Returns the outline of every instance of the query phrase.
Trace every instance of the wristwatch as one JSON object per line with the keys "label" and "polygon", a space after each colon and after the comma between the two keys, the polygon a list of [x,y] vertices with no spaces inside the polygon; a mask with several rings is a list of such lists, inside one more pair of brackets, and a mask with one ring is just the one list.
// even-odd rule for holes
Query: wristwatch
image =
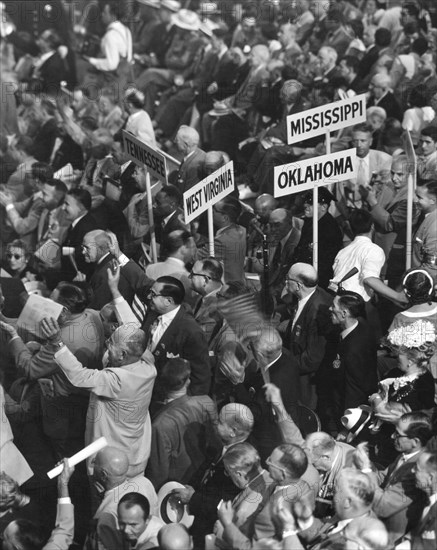
{"label": "wristwatch", "polygon": [[53,342],[53,345],[59,349],[60,349],[65,345],[63,341],[58,341],[60,342]]}

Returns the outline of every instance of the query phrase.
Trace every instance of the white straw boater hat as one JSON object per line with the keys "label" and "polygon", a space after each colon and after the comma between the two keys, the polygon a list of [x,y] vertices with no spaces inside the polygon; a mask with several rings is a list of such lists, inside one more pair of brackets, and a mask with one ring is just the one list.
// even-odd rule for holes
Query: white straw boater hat
{"label": "white straw boater hat", "polygon": [[172,16],[172,22],[178,27],[182,29],[192,31],[196,31],[200,29],[201,21],[198,15],[193,11],[185,9],[181,9],[176,13]]}
{"label": "white straw boater hat", "polygon": [[345,428],[349,431],[347,438],[348,443],[352,441],[362,430],[368,423],[371,418],[371,407],[366,405],[362,405],[356,408],[347,409],[341,419],[341,422]]}
{"label": "white straw boater hat", "polygon": [[184,525],[188,528],[191,527],[194,520],[194,516],[188,514],[187,505],[182,504],[172,493],[174,489],[185,488],[185,486],[180,483],[172,481],[173,482],[168,482],[162,486],[158,493],[158,515],[166,524],[175,523],[180,523]]}

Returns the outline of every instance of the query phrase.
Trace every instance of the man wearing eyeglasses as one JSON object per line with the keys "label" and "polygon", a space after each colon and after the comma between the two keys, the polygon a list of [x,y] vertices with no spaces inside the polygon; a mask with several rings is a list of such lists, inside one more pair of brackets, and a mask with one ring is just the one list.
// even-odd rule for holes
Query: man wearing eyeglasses
{"label": "man wearing eyeglasses", "polygon": [[[191,370],[189,393],[193,395],[207,395],[210,389],[211,379],[211,371],[207,344],[202,330],[184,306],[185,290],[181,281],[171,276],[164,276],[157,279],[148,293],[148,311],[142,327],[146,334],[148,348],[153,354],[158,373],[170,357],[180,357],[190,362]],[[108,270],[108,282],[116,309],[122,323],[136,326],[140,325],[134,313],[119,291],[118,286],[120,275],[120,268],[116,267],[114,271]],[[157,383],[154,396],[159,399],[159,389]]]}
{"label": "man wearing eyeglasses", "polygon": [[417,487],[415,475],[416,466],[418,461],[425,451],[425,447],[432,435],[432,427],[429,417],[423,413],[417,412],[411,412],[403,415],[397,423],[392,437],[396,451],[400,453],[399,457],[383,471],[372,473],[372,465],[365,447],[360,444],[354,454],[355,466],[375,477],[375,481],[379,485],[376,489],[372,508],[379,518],[383,520],[390,534],[392,542],[404,535],[408,527],[416,526],[420,519],[424,504],[424,493]]}

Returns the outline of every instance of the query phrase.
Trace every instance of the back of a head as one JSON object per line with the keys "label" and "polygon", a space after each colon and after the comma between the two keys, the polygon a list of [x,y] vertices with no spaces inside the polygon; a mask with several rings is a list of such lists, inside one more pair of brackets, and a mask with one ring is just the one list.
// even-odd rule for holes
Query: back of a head
{"label": "back of a head", "polygon": [[373,224],[373,219],[370,213],[363,209],[354,209],[350,216],[349,222],[354,236],[362,235],[367,234],[371,231]]}
{"label": "back of a head", "polygon": [[181,125],[178,130],[178,134],[188,146],[192,147],[196,147],[199,143],[200,137],[199,133],[194,128],[185,125]]}
{"label": "back of a head", "polygon": [[91,209],[92,201],[91,195],[88,190],[80,188],[76,188],[78,189],[73,189],[69,191],[68,190],[68,195],[74,197],[77,202],[81,204],[84,209],[89,211]]}
{"label": "back of a head", "polygon": [[118,327],[113,333],[112,337],[115,344],[124,348],[130,357],[139,359],[143,354],[146,348],[147,341],[145,333],[142,329],[136,329],[134,332],[129,324],[125,324]]}
{"label": "back of a head", "polygon": [[70,313],[75,314],[80,314],[85,310],[88,304],[87,296],[84,290],[80,287],[73,283],[66,282],[62,282],[57,285],[56,290],[58,291],[57,302],[67,308]]}
{"label": "back of a head", "polygon": [[302,262],[299,262],[295,264],[294,263],[293,268],[298,279],[305,287],[312,288],[316,287],[318,283],[318,277],[317,272],[311,264],[307,264]]}
{"label": "back of a head", "polygon": [[308,466],[308,459],[306,454],[300,446],[292,444],[283,444],[276,448],[283,453],[279,463],[288,471],[290,477],[296,480],[301,478],[301,477],[305,472]]}
{"label": "back of a head", "polygon": [[391,31],[383,27],[381,27],[376,30],[375,35],[375,44],[378,46],[383,47],[387,47],[390,45],[391,41]]}
{"label": "back of a head", "polygon": [[202,270],[206,272],[209,277],[214,281],[221,282],[223,278],[223,267],[220,261],[213,257],[208,257],[210,258],[205,258],[202,262]]}
{"label": "back of a head", "polygon": [[240,202],[235,198],[230,196],[226,196],[220,203],[221,209],[223,213],[227,215],[231,223],[235,223],[238,219],[241,213],[242,208]]}
{"label": "back of a head", "polygon": [[172,523],[162,527],[158,534],[158,542],[160,550],[192,550],[192,539],[186,526],[179,523]]}
{"label": "back of a head", "polygon": [[330,434],[323,432],[313,432],[315,433],[308,434],[305,440],[306,445],[311,451],[321,455],[327,453],[331,453],[335,448],[336,444],[334,438]]}
{"label": "back of a head", "polygon": [[23,518],[19,518],[13,522],[14,526],[16,527],[14,537],[14,548],[18,548],[21,550],[40,550],[43,548],[45,540],[43,531],[41,527],[32,521]]}
{"label": "back of a head", "polygon": [[279,332],[272,327],[267,327],[262,329],[255,344],[256,344],[257,349],[262,350],[263,354],[265,355],[266,359],[270,359],[269,362],[273,361],[277,357],[278,357],[282,350],[282,340]]}
{"label": "back of a head", "polygon": [[378,519],[366,516],[364,517],[355,518],[347,527],[347,536],[353,536],[353,539],[359,541],[366,550],[385,550],[388,546],[389,542],[389,538],[387,530],[383,522]]}
{"label": "back of a head", "polygon": [[160,374],[160,383],[165,393],[168,393],[180,390],[190,378],[191,370],[189,361],[178,357],[169,359],[167,361],[163,367]]}
{"label": "back of a head", "polygon": [[45,183],[50,182],[53,178],[54,173],[53,169],[49,164],[42,162],[36,162],[31,165],[31,169],[32,177],[39,180],[40,182]]}
{"label": "back of a head", "polygon": [[338,299],[340,307],[348,311],[350,317],[354,319],[358,319],[360,317],[365,317],[365,303],[363,299],[359,294],[350,292],[347,292],[340,294]]}
{"label": "back of a head", "polygon": [[96,458],[100,464],[104,466],[109,475],[116,478],[122,478],[126,476],[129,468],[129,458],[125,452],[113,446],[108,446],[99,452]]}
{"label": "back of a head", "polygon": [[358,470],[351,468],[343,468],[340,473],[338,479],[344,481],[346,487],[351,493],[355,504],[355,508],[370,508],[373,502],[375,491],[375,486],[373,481],[370,476]]}
{"label": "back of a head", "polygon": [[411,439],[416,437],[423,448],[426,445],[433,435],[432,424],[429,416],[422,412],[411,412],[403,414],[398,422],[404,429],[405,434]]}
{"label": "back of a head", "polygon": [[175,230],[170,233],[163,238],[162,247],[163,250],[168,257],[175,253],[183,246],[187,246],[188,242],[192,237],[191,233],[185,230]]}
{"label": "back of a head", "polygon": [[249,435],[253,428],[254,422],[254,418],[250,409],[245,405],[237,403],[229,403],[220,409],[220,416],[223,416],[228,424],[234,427],[235,431],[240,435]]}

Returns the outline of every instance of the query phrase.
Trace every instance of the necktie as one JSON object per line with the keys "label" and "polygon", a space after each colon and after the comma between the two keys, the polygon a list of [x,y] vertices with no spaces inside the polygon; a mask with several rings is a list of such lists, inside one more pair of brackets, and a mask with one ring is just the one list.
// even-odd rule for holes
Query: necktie
{"label": "necktie", "polygon": [[200,298],[197,303],[194,310],[194,316],[196,316],[200,309],[203,303],[203,298]]}
{"label": "necktie", "polygon": [[281,242],[279,242],[275,250],[274,255],[272,261],[272,267],[276,267],[280,265],[281,261],[282,246]]}
{"label": "necktie", "polygon": [[357,187],[361,186],[359,185],[366,186],[367,184],[367,174],[366,165],[364,159],[360,158],[357,160],[359,161],[357,175]]}
{"label": "necktie", "polygon": [[149,343],[148,347],[151,352],[154,352],[161,338],[164,331],[164,326],[162,321],[162,317],[160,315],[153,323],[151,327]]}

